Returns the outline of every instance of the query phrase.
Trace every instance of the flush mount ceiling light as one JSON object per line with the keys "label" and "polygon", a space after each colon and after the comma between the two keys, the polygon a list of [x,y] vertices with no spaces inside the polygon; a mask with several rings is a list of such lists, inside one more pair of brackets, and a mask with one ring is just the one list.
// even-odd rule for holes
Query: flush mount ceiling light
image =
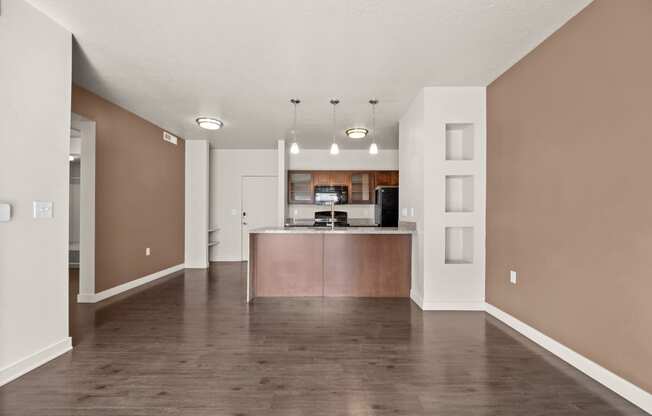
{"label": "flush mount ceiling light", "polygon": [[294,107],[294,111],[293,128],[291,132],[292,134],[292,141],[293,139],[290,149],[290,153],[293,154],[298,154],[300,151],[296,136],[297,113],[297,106],[301,101],[298,99],[291,99],[290,102],[292,103]]}
{"label": "flush mount ceiling light", "polygon": [[333,131],[332,144],[330,149],[330,153],[331,155],[335,155],[339,154],[339,147],[337,143],[336,142],[336,106],[339,102],[339,100],[335,99],[333,99],[329,101],[332,104],[333,108]]}
{"label": "flush mount ceiling light", "polygon": [[217,130],[223,127],[223,122],[220,120],[215,118],[205,117],[200,117],[196,119],[196,122],[201,128],[209,130]]}
{"label": "flush mount ceiling light", "polygon": [[368,130],[364,128],[350,128],[345,131],[345,132],[348,137],[352,139],[360,139],[364,138],[368,134]]}

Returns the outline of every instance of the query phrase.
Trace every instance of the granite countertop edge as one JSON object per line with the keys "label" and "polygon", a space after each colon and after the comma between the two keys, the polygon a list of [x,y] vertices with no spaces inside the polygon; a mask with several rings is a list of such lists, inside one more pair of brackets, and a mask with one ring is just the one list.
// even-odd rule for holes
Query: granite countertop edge
{"label": "granite countertop edge", "polygon": [[333,229],[326,227],[268,227],[260,228],[249,231],[250,234],[413,234],[414,230],[407,227],[353,227],[341,227]]}

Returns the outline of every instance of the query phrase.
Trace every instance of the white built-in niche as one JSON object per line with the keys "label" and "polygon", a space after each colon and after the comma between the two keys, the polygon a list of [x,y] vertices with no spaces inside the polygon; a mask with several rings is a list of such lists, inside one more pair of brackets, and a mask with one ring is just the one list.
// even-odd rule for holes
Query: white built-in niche
{"label": "white built-in niche", "polygon": [[473,212],[474,208],[474,179],[472,175],[447,175],[445,179],[446,197],[445,206],[446,212]]}
{"label": "white built-in niche", "polygon": [[474,156],[474,126],[470,123],[448,123],[446,126],[446,160],[473,160]]}
{"label": "white built-in niche", "polygon": [[473,227],[445,227],[445,264],[473,264]]}

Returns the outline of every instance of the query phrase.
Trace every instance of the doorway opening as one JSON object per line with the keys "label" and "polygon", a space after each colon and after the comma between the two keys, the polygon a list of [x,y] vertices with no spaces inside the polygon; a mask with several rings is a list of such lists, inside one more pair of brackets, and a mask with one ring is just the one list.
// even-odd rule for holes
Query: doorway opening
{"label": "doorway opening", "polygon": [[95,149],[96,129],[95,122],[72,112],[71,119],[69,160],[70,166],[69,191],[69,293],[71,306],[69,319],[70,325],[70,333],[73,338],[73,344],[77,341],[75,335],[75,309],[72,305],[76,302],[82,303],[95,302]]}

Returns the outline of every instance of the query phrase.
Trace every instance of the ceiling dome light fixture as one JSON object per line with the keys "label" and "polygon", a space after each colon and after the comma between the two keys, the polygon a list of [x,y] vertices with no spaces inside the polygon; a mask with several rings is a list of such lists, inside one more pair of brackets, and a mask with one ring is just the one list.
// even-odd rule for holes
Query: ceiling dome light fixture
{"label": "ceiling dome light fixture", "polygon": [[352,139],[362,139],[367,136],[368,132],[368,130],[364,128],[350,128],[345,131],[345,132],[348,137]]}
{"label": "ceiling dome light fixture", "polygon": [[215,118],[205,117],[200,117],[196,119],[196,122],[201,128],[209,130],[217,130],[223,127],[223,122],[220,120]]}
{"label": "ceiling dome light fixture", "polygon": [[332,136],[333,141],[331,146],[330,149],[330,153],[331,155],[335,155],[339,154],[339,147],[337,143],[336,142],[336,105],[339,104],[339,100],[335,99],[331,99],[330,102],[332,104],[333,108],[333,138]]}
{"label": "ceiling dome light fixture", "polygon": [[294,109],[293,128],[291,132],[292,136],[292,141],[293,139],[290,149],[290,153],[293,154],[299,154],[300,151],[298,143],[296,137],[297,112],[297,106],[301,101],[298,99],[291,99],[290,101],[293,105]]}
{"label": "ceiling dome light fixture", "polygon": [[376,99],[372,99],[368,101],[371,104],[372,108],[372,142],[369,148],[369,154],[374,155],[378,154],[378,147],[376,143],[376,137],[375,114],[375,107],[377,103],[378,105],[378,100]]}

